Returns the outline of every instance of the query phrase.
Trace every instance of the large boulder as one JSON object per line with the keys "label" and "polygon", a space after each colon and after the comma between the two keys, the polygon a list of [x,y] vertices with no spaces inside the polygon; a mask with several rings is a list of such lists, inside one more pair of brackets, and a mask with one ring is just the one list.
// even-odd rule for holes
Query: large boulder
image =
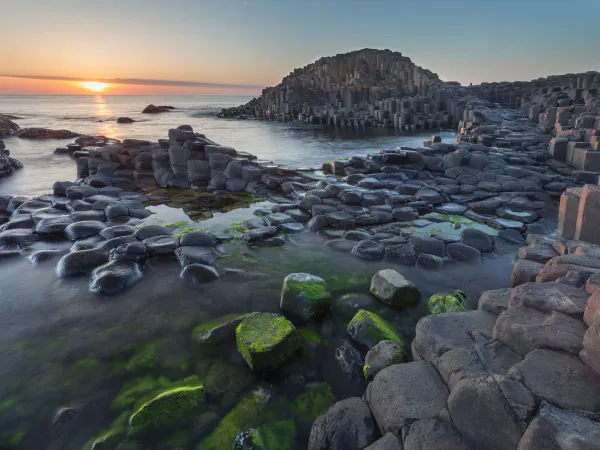
{"label": "large boulder", "polygon": [[110,295],[118,294],[139,281],[142,277],[142,272],[139,264],[133,261],[112,261],[97,268],[91,273],[90,282],[90,291]]}
{"label": "large boulder", "polygon": [[397,343],[401,348],[404,344],[404,339],[391,324],[376,314],[365,310],[359,310],[347,326],[348,333],[354,341],[367,347],[370,349],[374,347],[381,341],[387,340]]}
{"label": "large boulder", "polygon": [[367,403],[362,399],[354,397],[346,399],[336,403],[325,413],[318,417],[311,428],[308,450],[361,450],[373,443],[377,438],[377,430]]}
{"label": "large boulder", "polygon": [[279,314],[265,313],[252,313],[236,329],[237,348],[250,368],[256,371],[262,371],[276,368],[290,359],[300,346],[301,341],[299,333],[292,323]]}
{"label": "large boulder", "polygon": [[428,362],[420,361],[394,365],[381,370],[368,386],[365,394],[365,398],[371,409],[382,434],[389,432],[399,435],[403,427],[417,420],[437,418],[440,413],[446,406],[449,391],[435,368]]}
{"label": "large boulder", "polygon": [[289,275],[284,279],[280,303],[280,308],[286,313],[296,318],[304,321],[308,321],[324,315],[330,310],[331,296],[324,280],[316,276],[304,273],[294,273]]}
{"label": "large boulder", "polygon": [[370,290],[373,295],[384,303],[393,308],[398,309],[415,306],[420,302],[421,298],[420,292],[415,285],[399,273],[390,269],[386,269],[378,272],[372,278]]}

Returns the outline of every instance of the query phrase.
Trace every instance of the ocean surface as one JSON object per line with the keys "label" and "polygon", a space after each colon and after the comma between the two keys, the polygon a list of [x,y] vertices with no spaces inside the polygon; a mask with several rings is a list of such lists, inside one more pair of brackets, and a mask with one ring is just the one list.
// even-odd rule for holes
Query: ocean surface
{"label": "ocean surface", "polygon": [[[21,128],[36,127],[55,129],[66,129],[83,134],[102,135],[118,139],[133,138],[152,140],[167,137],[168,130],[183,124],[189,124],[198,132],[221,144],[254,154],[260,158],[295,167],[319,167],[323,162],[336,158],[377,151],[383,148],[394,148],[399,145],[418,146],[432,133],[408,134],[386,129],[357,130],[326,128],[319,126],[296,125],[257,121],[241,121],[217,119],[215,115],[221,109],[246,103],[252,97],[212,96],[113,96],[99,95],[77,96],[36,96],[0,95],[0,113],[21,117],[15,121]],[[26,166],[13,176],[0,181],[0,194],[38,195],[49,192],[54,181],[62,180],[72,181],[75,177],[75,163],[67,156],[53,154],[54,148],[67,145],[73,140],[26,140],[8,137],[5,142],[12,155]],[[159,114],[142,114],[141,111],[149,104],[175,106],[175,111]],[[130,124],[116,124],[117,117],[130,117],[137,122]],[[455,140],[456,133],[444,132],[441,136],[448,142]]]}

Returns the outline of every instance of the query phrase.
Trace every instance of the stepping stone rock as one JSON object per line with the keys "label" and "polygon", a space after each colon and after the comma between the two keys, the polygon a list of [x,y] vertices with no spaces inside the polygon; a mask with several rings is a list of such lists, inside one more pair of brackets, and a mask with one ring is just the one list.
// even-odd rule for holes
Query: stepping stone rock
{"label": "stepping stone rock", "polygon": [[480,341],[484,341],[491,338],[496,320],[496,316],[485,311],[477,310],[459,313],[448,313],[424,317],[417,323],[415,338],[413,342],[413,349],[417,354],[412,353],[414,358],[423,359],[431,361],[452,349],[461,347],[468,348]]}
{"label": "stepping stone rock", "polygon": [[498,238],[499,238],[511,244],[523,245],[525,241],[523,237],[519,231],[510,229],[506,229],[498,232]]}
{"label": "stepping stone rock", "polygon": [[[472,450],[472,448],[451,424],[443,422],[437,419],[426,419],[415,422],[408,429],[404,441],[404,450],[425,450],[429,449],[434,450]],[[396,449],[393,447],[389,447],[389,450]],[[388,450],[384,446],[381,450]],[[391,436],[389,432],[386,436]]]}
{"label": "stepping stone rock", "polygon": [[347,332],[356,343],[363,345],[370,349],[377,345],[380,341],[387,340],[392,341],[402,347],[404,344],[404,339],[398,332],[393,325],[383,319],[375,313],[364,310],[359,310],[347,326]]}
{"label": "stepping stone rock", "polygon": [[183,235],[179,240],[181,246],[195,246],[214,247],[218,242],[214,235],[208,233],[197,231],[199,232],[193,232]]}
{"label": "stepping stone rock", "polygon": [[469,245],[465,244],[461,242],[453,242],[446,245],[446,251],[448,256],[456,261],[462,262],[466,262],[479,261],[481,258],[481,252],[477,249]]}
{"label": "stepping stone rock", "polygon": [[333,239],[325,243],[325,246],[333,250],[343,252],[351,252],[356,245],[355,241],[351,241],[344,239]]}
{"label": "stepping stone rock", "polygon": [[503,342],[521,355],[525,355],[537,348],[552,349],[577,354],[582,350],[582,343],[586,328],[583,322],[570,316],[554,311],[550,313],[546,313],[522,306],[512,306],[499,316],[494,328],[493,337]]}
{"label": "stepping stone rock", "polygon": [[87,274],[91,272],[97,267],[107,263],[109,259],[109,254],[108,250],[102,249],[92,249],[73,252],[65,255],[60,259],[57,265],[56,272],[58,277],[61,278],[72,275]]}
{"label": "stepping stone rock", "polygon": [[343,238],[347,240],[354,241],[358,241],[369,240],[372,236],[371,234],[365,231],[361,230],[352,230],[344,233]]}
{"label": "stepping stone rock", "polygon": [[58,216],[60,217],[55,217],[43,219],[38,222],[35,228],[36,233],[43,235],[49,235],[64,234],[65,228],[73,223],[73,220],[68,216]]}
{"label": "stepping stone rock", "polygon": [[150,226],[145,226],[141,228],[136,230],[135,236],[138,240],[142,241],[151,237],[160,236],[168,236],[172,235],[172,231],[165,227],[157,225],[148,225]]}
{"label": "stepping stone rock", "polygon": [[402,444],[398,439],[393,433],[387,433],[387,434],[365,449],[366,450],[403,450]]}
{"label": "stepping stone rock", "polygon": [[399,245],[391,245],[385,247],[385,255],[386,259],[406,265],[412,266],[416,263],[417,257],[414,247],[408,244],[401,244]]}
{"label": "stepping stone rock", "polygon": [[510,301],[511,289],[501,289],[497,290],[494,290],[483,292],[479,300],[478,307],[479,310],[482,310],[498,315],[507,310]]}
{"label": "stepping stone rock", "polygon": [[11,216],[11,220],[0,227],[0,230],[5,231],[5,230],[26,229],[30,229],[35,226],[34,222],[30,214],[19,214]]}
{"label": "stepping stone rock", "polygon": [[299,348],[301,341],[299,333],[292,323],[279,314],[265,313],[252,313],[236,328],[236,336],[237,346],[239,351],[251,370],[260,371],[274,369],[289,360]]}
{"label": "stepping stone rock", "polygon": [[460,215],[464,213],[468,209],[466,206],[453,203],[448,203],[435,208],[435,212],[441,214]]}
{"label": "stepping stone rock", "polygon": [[118,294],[139,281],[142,277],[142,272],[140,267],[136,262],[130,261],[112,261],[97,268],[91,273],[90,282],[90,291],[110,295]]}
{"label": "stepping stone rock", "polygon": [[541,244],[532,245],[525,247],[520,248],[517,254],[517,258],[527,260],[533,261],[538,263],[545,264],[551,259],[557,256],[559,256],[556,250],[549,244],[543,244],[539,243]]}
{"label": "stepping stone rock", "polygon": [[17,245],[22,246],[29,242],[34,240],[35,238],[33,231],[29,229],[16,229],[12,230],[8,230],[0,232],[0,247],[13,244]]}
{"label": "stepping stone rock", "polygon": [[519,450],[559,450],[579,448],[583,449],[600,450],[600,424],[597,422],[571,412],[562,410],[548,404],[544,403],[538,414],[530,423],[519,444]]}
{"label": "stepping stone rock", "polygon": [[250,244],[253,244],[265,239],[275,236],[277,233],[277,227],[271,226],[266,227],[256,228],[248,232],[244,237],[245,241]]}
{"label": "stepping stone rock", "polygon": [[544,267],[544,265],[540,263],[523,259],[519,259],[514,263],[511,278],[511,287],[515,287],[526,283],[535,282],[536,278],[541,271]]}
{"label": "stepping stone rock", "polygon": [[29,255],[27,259],[35,266],[42,262],[48,261],[61,253],[61,251],[57,249],[46,249],[44,250],[40,250],[33,253]]}
{"label": "stepping stone rock", "polygon": [[273,213],[275,214],[270,214],[266,216],[263,218],[268,226],[277,226],[281,224],[293,222],[294,220],[288,215],[284,213]]}
{"label": "stepping stone rock", "polygon": [[584,311],[589,297],[588,293],[576,287],[570,286],[560,283],[527,283],[512,289],[511,294],[510,307],[523,306],[536,309],[536,310],[549,313],[554,311],[563,313],[580,319],[583,318]]}
{"label": "stepping stone rock", "polygon": [[379,243],[372,240],[363,240],[354,246],[352,250],[352,254],[362,259],[371,260],[380,260],[384,258],[385,252],[385,248]]}
{"label": "stepping stone rock", "polygon": [[403,207],[399,208],[393,208],[392,215],[395,220],[403,222],[409,222],[418,218],[419,214],[415,208],[409,207]]}
{"label": "stepping stone rock", "polygon": [[290,315],[303,321],[309,321],[325,315],[329,311],[331,302],[331,295],[328,290],[326,283],[323,279],[316,276],[304,273],[294,273],[289,275],[284,279],[280,303],[281,310]]}
{"label": "stepping stone rock", "polygon": [[366,402],[360,398],[354,397],[337,402],[323,414],[319,416],[313,424],[310,434],[308,450],[336,449],[363,449],[377,440],[378,432],[370,410]]}
{"label": "stepping stone rock", "polygon": [[98,221],[82,221],[71,224],[66,227],[64,231],[67,238],[71,240],[77,240],[97,235],[104,229],[108,227],[105,223]]}
{"label": "stepping stone rock", "polygon": [[211,265],[218,259],[218,255],[212,247],[198,246],[186,246],[184,247],[180,247],[175,250],[175,254],[182,268],[191,264]]}
{"label": "stepping stone rock", "polygon": [[493,219],[489,225],[493,227],[501,230],[508,229],[519,230],[523,229],[524,224],[521,222],[512,220],[504,219]]}
{"label": "stepping stone rock", "polygon": [[177,238],[170,236],[156,236],[144,240],[143,243],[147,247],[148,251],[151,255],[155,255],[168,254],[173,253],[179,246],[179,242]]}
{"label": "stepping stone rock", "polygon": [[124,243],[115,248],[110,250],[109,255],[109,259],[112,261],[127,261],[142,262],[146,259],[148,255],[146,246],[141,242],[137,242]]}
{"label": "stepping stone rock", "polygon": [[365,359],[365,364],[363,368],[363,373],[366,380],[369,381],[373,379],[378,372],[391,365],[403,363],[405,362],[405,357],[403,348],[393,341],[384,340],[380,342],[367,352]]}
{"label": "stepping stone rock", "polygon": [[420,253],[417,258],[416,265],[420,267],[432,270],[441,269],[444,265],[444,260],[443,258],[426,253]]}
{"label": "stepping stone rock", "polygon": [[[448,409],[452,418],[453,425],[461,434],[478,448],[484,449],[513,450],[517,448],[522,434],[520,425],[510,407],[509,403],[497,382],[492,376],[485,378],[466,378],[459,382],[452,390],[448,399]],[[531,408],[533,413],[534,403]]]}
{"label": "stepping stone rock", "polygon": [[107,219],[103,210],[99,211],[95,210],[88,210],[86,211],[79,211],[73,212],[69,215],[73,222],[92,221],[98,221],[103,222]]}
{"label": "stepping stone rock", "polygon": [[364,380],[363,369],[363,359],[360,351],[355,348],[352,343],[343,339],[341,345],[335,350],[335,357],[342,372],[349,380],[360,383]]}
{"label": "stepping stone rock", "polygon": [[288,223],[280,224],[278,227],[279,230],[285,233],[290,234],[298,233],[304,231],[304,227],[305,226],[300,223],[296,223],[292,222],[293,223]]}
{"label": "stepping stone rock", "polygon": [[409,238],[409,242],[415,249],[416,253],[425,253],[436,256],[443,258],[446,254],[446,247],[443,241],[429,236],[414,235]]}
{"label": "stepping stone rock", "polygon": [[382,434],[390,432],[397,433],[404,427],[417,420],[437,418],[441,411],[445,408],[449,392],[441,377],[431,363],[419,361],[389,366],[379,372],[368,386],[365,394],[365,398],[370,408]]}
{"label": "stepping stone rock", "polygon": [[375,297],[385,304],[395,309],[400,309],[417,305],[421,299],[421,294],[415,285],[396,271],[389,269],[378,271],[372,278],[370,290]]}
{"label": "stepping stone rock", "polygon": [[481,252],[489,252],[493,251],[494,246],[493,239],[491,236],[479,230],[467,228],[461,234],[461,239],[463,243],[475,248]]}
{"label": "stepping stone rock", "polygon": [[515,365],[510,371],[510,375],[519,379],[538,396],[552,404],[565,409],[582,410],[596,413],[600,411],[600,375],[580,360],[577,356],[550,350],[536,349],[528,354],[523,361]]}
{"label": "stepping stone rock", "polygon": [[217,280],[219,277],[217,270],[210,266],[199,264],[189,264],[182,269],[180,273],[180,278],[189,283],[193,285],[198,285],[206,283],[212,281]]}
{"label": "stepping stone rock", "polygon": [[133,226],[127,225],[119,225],[102,229],[99,233],[100,236],[107,240],[113,239],[117,237],[123,236],[134,235],[139,230]]}

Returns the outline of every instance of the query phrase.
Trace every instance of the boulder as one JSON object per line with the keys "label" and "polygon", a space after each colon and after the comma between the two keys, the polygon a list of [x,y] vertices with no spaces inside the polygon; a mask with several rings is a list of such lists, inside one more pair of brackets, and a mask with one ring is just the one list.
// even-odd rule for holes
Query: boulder
{"label": "boulder", "polygon": [[561,283],[527,283],[514,288],[511,292],[510,307],[523,306],[536,309],[539,311],[550,313],[554,311],[562,313],[578,318],[583,318],[585,308],[590,295],[581,289]]}
{"label": "boulder", "polygon": [[300,336],[293,324],[282,316],[270,313],[252,313],[236,329],[236,338],[238,350],[250,368],[256,371],[264,371],[276,368],[290,359],[300,346]]}
{"label": "boulder", "polygon": [[494,314],[499,315],[507,309],[510,301],[511,289],[501,289],[497,290],[493,290],[484,292],[480,297],[478,305],[478,309],[486,311]]}
{"label": "boulder", "polygon": [[403,363],[405,362],[405,357],[403,348],[395,342],[386,340],[380,342],[367,352],[365,359],[365,364],[363,368],[363,373],[366,380],[369,381],[373,379],[378,372],[391,365]]}
{"label": "boulder", "polygon": [[476,229],[466,228],[461,234],[461,239],[463,243],[475,248],[481,252],[489,252],[493,251],[494,245],[493,238],[488,234]]}
{"label": "boulder", "polygon": [[459,290],[453,291],[455,292],[436,294],[432,295],[428,301],[427,307],[428,313],[434,315],[444,313],[454,313],[466,311],[468,306],[468,298],[464,292]]}
{"label": "boulder", "polygon": [[97,268],[91,273],[90,282],[90,291],[110,295],[114,295],[119,293],[141,280],[142,276],[140,265],[133,261],[112,261]]}
{"label": "boulder", "polygon": [[415,285],[396,271],[389,269],[378,271],[372,278],[370,290],[374,296],[387,305],[393,308],[398,309],[415,306],[420,302],[421,298],[420,292]]}
{"label": "boulder", "polygon": [[384,246],[375,241],[371,240],[364,240],[355,245],[350,253],[362,259],[371,260],[382,260],[385,254],[385,250]]}
{"label": "boulder", "polygon": [[98,221],[82,221],[68,225],[64,230],[66,237],[71,240],[76,240],[98,235],[104,229],[108,227],[105,223]]}
{"label": "boulder", "polygon": [[193,285],[203,284],[212,281],[217,280],[219,277],[217,270],[213,267],[200,264],[189,264],[182,269],[180,273],[180,278]]}
{"label": "boulder", "polygon": [[34,266],[45,261],[47,261],[53,258],[61,253],[61,251],[57,249],[46,249],[44,250],[39,250],[32,253],[27,258]]}
{"label": "boulder", "polygon": [[359,310],[353,318],[348,324],[347,329],[348,333],[354,341],[365,346],[370,349],[382,341],[387,340],[394,342],[402,347],[404,344],[404,339],[398,332],[393,325],[383,319],[375,313],[364,310]]}
{"label": "boulder", "polygon": [[365,398],[372,412],[381,433],[384,434],[390,432],[399,435],[403,427],[408,425],[417,420],[437,418],[440,413],[446,406],[449,391],[433,365],[427,362],[421,361],[394,365],[381,370],[368,386],[365,394]]}
{"label": "boulder", "polygon": [[446,248],[444,242],[440,240],[433,237],[421,235],[413,235],[409,239],[409,243],[415,248],[416,253],[424,253],[439,257],[443,257],[446,256]]}
{"label": "boulder", "polygon": [[63,256],[58,262],[56,270],[57,276],[60,278],[73,275],[87,274],[91,272],[97,267],[107,263],[109,259],[109,254],[108,250],[100,248],[93,248],[95,249],[84,250],[72,252]]}
{"label": "boulder", "polygon": [[217,259],[218,255],[212,247],[198,246],[183,246],[185,247],[180,247],[175,250],[175,254],[182,268],[190,264],[212,265]]}
{"label": "boulder", "polygon": [[171,106],[156,106],[151,104],[144,108],[145,109],[141,112],[144,113],[149,114],[153,114],[167,112],[175,108]]}
{"label": "boulder", "polygon": [[40,220],[36,225],[35,230],[37,234],[44,235],[64,235],[65,228],[73,223],[73,221],[67,214],[66,216],[62,216],[47,218]]}
{"label": "boulder", "polygon": [[117,119],[117,123],[122,124],[127,124],[135,122],[134,120],[128,117],[120,117]]}
{"label": "boulder", "polygon": [[287,314],[304,321],[309,321],[324,315],[330,310],[331,296],[324,280],[316,276],[304,273],[294,273],[289,275],[284,279],[280,302],[280,308]]}
{"label": "boulder", "polygon": [[392,433],[387,433],[386,435],[379,439],[374,443],[366,448],[365,450],[402,450],[403,448],[401,443],[399,439]]}
{"label": "boulder", "polygon": [[[404,434],[404,450],[472,450],[472,448],[457,430],[449,423],[443,422],[437,419],[424,419],[413,423]],[[395,447],[389,447],[389,450],[393,450]],[[388,450],[384,446],[381,450]],[[391,436],[389,432],[386,436]]]}
{"label": "boulder", "polygon": [[174,252],[179,246],[179,241],[176,237],[170,236],[155,236],[145,239],[143,242],[147,248],[149,253],[153,255],[169,254]]}
{"label": "boulder", "polygon": [[99,233],[100,236],[107,240],[113,239],[117,237],[123,236],[134,235],[138,230],[137,228],[130,225],[118,225],[102,229]]}
{"label": "boulder", "polygon": [[541,263],[524,259],[518,259],[513,266],[511,277],[511,287],[519,286],[526,283],[535,282],[536,278],[540,272],[545,266]]}
{"label": "boulder", "polygon": [[199,232],[193,232],[186,234],[179,239],[181,246],[195,246],[214,247],[218,242],[214,235],[204,232],[197,231]]}
{"label": "boulder", "polygon": [[456,261],[462,262],[466,262],[479,261],[481,257],[481,252],[477,249],[469,245],[465,244],[461,242],[450,242],[446,247],[447,255],[451,258]]}
{"label": "boulder", "polygon": [[323,414],[317,418],[312,427],[308,446],[308,450],[327,450],[332,449],[361,450],[373,443],[377,438],[377,430],[370,410],[366,402],[359,398],[355,397],[346,399],[336,403]]}
{"label": "boulder", "polygon": [[266,227],[262,227],[253,229],[248,232],[244,236],[245,241],[249,244],[254,244],[277,235],[277,227],[273,226],[268,226]]}

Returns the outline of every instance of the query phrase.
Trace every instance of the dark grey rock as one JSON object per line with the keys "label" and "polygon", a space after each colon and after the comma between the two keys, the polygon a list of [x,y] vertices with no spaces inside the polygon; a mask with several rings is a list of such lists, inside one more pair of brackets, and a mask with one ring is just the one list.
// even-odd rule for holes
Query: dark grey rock
{"label": "dark grey rock", "polygon": [[415,208],[409,207],[402,207],[398,208],[393,208],[392,215],[394,219],[399,221],[408,222],[416,219],[420,216],[418,212]]}
{"label": "dark grey rock", "polygon": [[217,240],[212,234],[198,231],[199,232],[193,232],[186,234],[179,239],[181,246],[205,246],[212,247],[217,244]]}
{"label": "dark grey rock", "polygon": [[136,231],[135,235],[137,239],[142,241],[151,237],[160,236],[168,236],[172,235],[172,231],[165,227],[157,225],[149,225],[141,228]]}
{"label": "dark grey rock", "polygon": [[346,321],[348,321],[353,318],[358,311],[362,309],[373,312],[380,308],[381,305],[371,295],[356,293],[344,294],[333,302],[332,309],[340,313]]}
{"label": "dark grey rock", "polygon": [[64,235],[64,231],[66,227],[73,223],[73,220],[68,216],[61,216],[43,219],[36,224],[35,230],[37,234],[44,235]]}
{"label": "dark grey rock", "polygon": [[124,236],[133,235],[139,230],[133,226],[127,225],[119,225],[102,229],[98,234],[107,240],[113,239],[117,237]]}
{"label": "dark grey rock", "polygon": [[328,411],[317,418],[312,427],[308,446],[308,450],[325,450],[330,449],[361,450],[373,443],[377,438],[377,431],[370,409],[364,400],[355,397],[340,401],[333,405]]}
{"label": "dark grey rock", "polygon": [[444,242],[438,239],[432,237],[421,235],[412,235],[408,241],[415,249],[416,253],[425,253],[436,256],[440,257],[444,257],[446,254],[446,250]]}
{"label": "dark grey rock", "polygon": [[478,309],[486,311],[494,314],[499,315],[507,309],[510,299],[511,289],[501,289],[495,290],[487,291],[481,294],[478,305]]}
{"label": "dark grey rock", "polygon": [[570,286],[560,283],[527,283],[517,287],[511,291],[510,307],[524,306],[548,313],[555,311],[570,315],[576,318],[583,318],[583,314],[589,297],[588,293],[576,287]]}
{"label": "dark grey rock", "polygon": [[100,248],[94,248],[96,249],[83,250],[70,253],[63,256],[58,262],[56,270],[57,276],[60,278],[73,275],[87,274],[91,272],[97,267],[107,263],[109,259],[109,254],[108,250]]}
{"label": "dark grey rock", "polygon": [[355,246],[357,242],[344,239],[335,239],[326,241],[325,246],[336,251],[345,252],[351,252]]}
{"label": "dark grey rock", "polygon": [[385,269],[377,272],[372,278],[370,292],[378,299],[385,304],[396,309],[400,309],[417,305],[421,300],[421,293],[414,284],[396,271],[389,269]]}
{"label": "dark grey rock", "polygon": [[103,210],[88,210],[86,211],[79,211],[73,212],[69,215],[73,222],[92,221],[98,221],[103,222],[107,219]]}
{"label": "dark grey rock", "polygon": [[400,263],[406,265],[415,265],[417,258],[417,254],[413,246],[406,244],[401,244],[397,245],[391,245],[385,247],[385,255],[386,259]]}
{"label": "dark grey rock", "polygon": [[393,341],[385,340],[380,342],[367,352],[365,359],[364,375],[368,382],[373,379],[377,373],[389,366],[396,364],[404,363],[405,361],[404,351],[402,347]]}
{"label": "dark grey rock", "polygon": [[254,229],[245,234],[244,238],[246,242],[250,244],[254,244],[269,238],[274,237],[277,233],[277,227],[272,226],[263,227]]}
{"label": "dark grey rock", "polygon": [[380,260],[384,258],[385,252],[385,248],[380,244],[372,240],[364,240],[356,244],[352,250],[352,254],[362,259],[371,260]]}
{"label": "dark grey rock", "polygon": [[466,262],[479,261],[481,257],[481,252],[475,248],[461,242],[454,242],[450,243],[446,246],[446,250],[449,257],[457,261],[462,262]]}
{"label": "dark grey rock", "polygon": [[105,207],[104,210],[107,219],[110,219],[122,216],[129,216],[129,208],[125,205],[118,203],[114,203],[116,204],[111,204]]}
{"label": "dark grey rock", "polygon": [[461,239],[463,243],[471,246],[475,248],[481,252],[489,252],[493,251],[494,245],[493,238],[489,235],[480,230],[467,228],[461,234]]}
{"label": "dark grey rock", "polygon": [[[410,426],[405,434],[404,441],[404,450],[472,450],[472,448],[450,423],[443,422],[437,419],[426,419],[415,422]],[[394,448],[390,446],[390,450]]]}
{"label": "dark grey rock", "polygon": [[8,245],[15,244],[20,246],[24,246],[28,242],[35,240],[35,235],[31,229],[11,229],[13,230],[0,231],[0,247]]}
{"label": "dark grey rock", "polygon": [[82,200],[71,200],[70,202],[66,204],[66,210],[71,213],[72,213],[80,211],[88,211],[92,209],[92,204],[89,203]]}
{"label": "dark grey rock", "polygon": [[397,437],[392,433],[387,433],[386,435],[379,439],[374,443],[366,448],[365,450],[402,450],[403,448],[401,443]]}
{"label": "dark grey rock", "polygon": [[110,295],[114,295],[119,293],[141,280],[142,276],[142,272],[140,266],[136,262],[130,261],[113,261],[96,268],[92,273],[90,279],[90,291]]}
{"label": "dark grey rock", "polygon": [[182,268],[191,264],[211,265],[218,259],[218,255],[212,247],[196,246],[186,246],[177,248],[175,251],[176,256]]}
{"label": "dark grey rock", "polygon": [[129,243],[122,244],[115,248],[110,250],[109,255],[109,259],[112,261],[127,261],[142,262],[146,259],[148,255],[148,251],[145,245],[141,242],[133,242]]}
{"label": "dark grey rock", "polygon": [[416,266],[420,267],[433,270],[442,268],[444,265],[444,260],[443,258],[426,253],[420,253],[417,257]]}
{"label": "dark grey rock", "polygon": [[68,225],[64,230],[66,237],[71,240],[77,240],[97,235],[104,229],[108,227],[105,223],[98,221],[81,221]]}
{"label": "dark grey rock", "polygon": [[49,260],[57,256],[62,253],[61,250],[55,249],[46,249],[42,250],[36,251],[29,255],[27,259],[31,262],[34,266],[38,264]]}
{"label": "dark grey rock", "polygon": [[519,259],[514,263],[511,278],[511,287],[515,287],[525,283],[535,282],[537,276],[542,269],[543,269],[544,265],[537,262],[527,260],[523,259]]}
{"label": "dark grey rock", "polygon": [[217,280],[219,277],[217,270],[212,267],[201,264],[191,264],[186,266],[182,269],[180,273],[180,277],[187,282],[191,284],[196,285],[203,284],[212,281]]}
{"label": "dark grey rock", "polygon": [[4,231],[8,230],[25,229],[30,229],[35,226],[34,222],[30,214],[13,214],[10,220],[6,223],[0,227],[0,230]]}
{"label": "dark grey rock", "polygon": [[155,236],[145,239],[143,242],[146,247],[151,255],[159,255],[170,254],[174,252],[179,246],[179,241],[176,237],[170,236]]}
{"label": "dark grey rock", "polygon": [[363,381],[363,359],[359,350],[354,347],[348,340],[342,340],[341,345],[335,350],[335,357],[343,374],[350,380],[357,382]]}
{"label": "dark grey rock", "polygon": [[524,245],[525,240],[519,231],[510,229],[506,229],[498,232],[498,238],[499,238],[509,243],[519,245]]}

